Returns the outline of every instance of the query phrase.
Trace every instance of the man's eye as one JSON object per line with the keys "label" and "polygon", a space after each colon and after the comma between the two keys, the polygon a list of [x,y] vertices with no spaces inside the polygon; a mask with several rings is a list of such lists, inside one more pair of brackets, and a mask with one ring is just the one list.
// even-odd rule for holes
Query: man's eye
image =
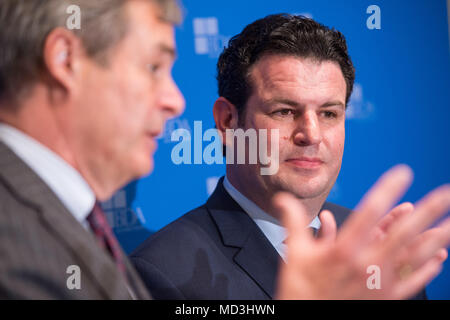
{"label": "man's eye", "polygon": [[336,118],[337,116],[338,115],[334,112],[330,111],[324,111],[323,114],[326,118]]}
{"label": "man's eye", "polygon": [[273,114],[283,116],[295,115],[295,110],[291,109],[280,109],[282,110],[278,110],[274,112],[273,113]]}
{"label": "man's eye", "polygon": [[148,69],[151,73],[155,73],[159,71],[161,67],[159,64],[150,64],[148,65]]}

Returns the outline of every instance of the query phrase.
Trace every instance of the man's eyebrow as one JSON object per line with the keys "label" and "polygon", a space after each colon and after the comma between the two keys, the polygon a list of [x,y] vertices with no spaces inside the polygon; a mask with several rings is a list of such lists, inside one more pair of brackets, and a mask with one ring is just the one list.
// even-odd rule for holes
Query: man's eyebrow
{"label": "man's eyebrow", "polygon": [[345,109],[345,103],[344,105],[341,101],[335,100],[337,101],[331,101],[327,102],[322,105],[321,104],[321,108],[325,108],[330,107],[337,106],[341,107]]}
{"label": "man's eyebrow", "polygon": [[265,103],[270,105],[271,104],[277,103],[287,105],[297,108],[302,106],[303,105],[294,100],[283,98],[271,98],[273,99],[266,100]]}
{"label": "man's eyebrow", "polygon": [[[283,98],[273,98],[266,101],[266,103],[270,105],[271,104],[277,103],[286,105],[291,106],[296,108],[303,107],[304,105],[294,100]],[[320,106],[322,108],[337,106],[341,107],[345,109],[345,104],[338,100],[333,100],[325,103]]]}

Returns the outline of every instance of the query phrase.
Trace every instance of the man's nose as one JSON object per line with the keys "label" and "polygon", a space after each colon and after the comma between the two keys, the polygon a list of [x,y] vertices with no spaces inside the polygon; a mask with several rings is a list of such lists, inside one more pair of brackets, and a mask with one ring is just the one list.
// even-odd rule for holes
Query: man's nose
{"label": "man's nose", "polygon": [[181,92],[175,82],[171,77],[168,81],[167,85],[160,98],[160,104],[163,109],[167,115],[168,118],[172,118],[177,116],[181,114],[184,110],[185,106],[185,100]]}
{"label": "man's nose", "polygon": [[315,145],[320,143],[322,140],[322,135],[319,121],[318,117],[316,113],[311,111],[312,112],[306,112],[297,120],[298,125],[294,134],[294,143],[301,146]]}

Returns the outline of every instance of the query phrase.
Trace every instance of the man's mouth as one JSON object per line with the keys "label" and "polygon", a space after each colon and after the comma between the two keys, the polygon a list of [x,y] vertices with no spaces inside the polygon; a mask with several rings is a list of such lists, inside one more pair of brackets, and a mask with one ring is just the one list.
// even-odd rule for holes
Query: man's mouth
{"label": "man's mouth", "polygon": [[146,132],[146,136],[148,143],[149,146],[152,151],[155,151],[157,148],[157,142],[156,140],[157,138],[160,134],[160,132]]}
{"label": "man's mouth", "polygon": [[316,169],[320,167],[324,162],[320,158],[310,157],[298,157],[294,158],[290,158],[284,161],[291,165],[299,168],[306,169]]}

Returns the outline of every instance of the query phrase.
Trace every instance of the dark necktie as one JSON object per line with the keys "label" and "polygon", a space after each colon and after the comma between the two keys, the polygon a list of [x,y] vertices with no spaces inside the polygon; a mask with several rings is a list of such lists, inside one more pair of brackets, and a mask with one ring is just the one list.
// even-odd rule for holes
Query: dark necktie
{"label": "dark necktie", "polygon": [[106,219],[105,213],[103,211],[98,202],[96,202],[93,209],[87,218],[87,222],[88,221],[92,230],[93,231],[100,246],[110,254],[119,270],[123,275],[125,280],[127,279],[126,270],[125,264],[121,252],[120,246],[109,225]]}

